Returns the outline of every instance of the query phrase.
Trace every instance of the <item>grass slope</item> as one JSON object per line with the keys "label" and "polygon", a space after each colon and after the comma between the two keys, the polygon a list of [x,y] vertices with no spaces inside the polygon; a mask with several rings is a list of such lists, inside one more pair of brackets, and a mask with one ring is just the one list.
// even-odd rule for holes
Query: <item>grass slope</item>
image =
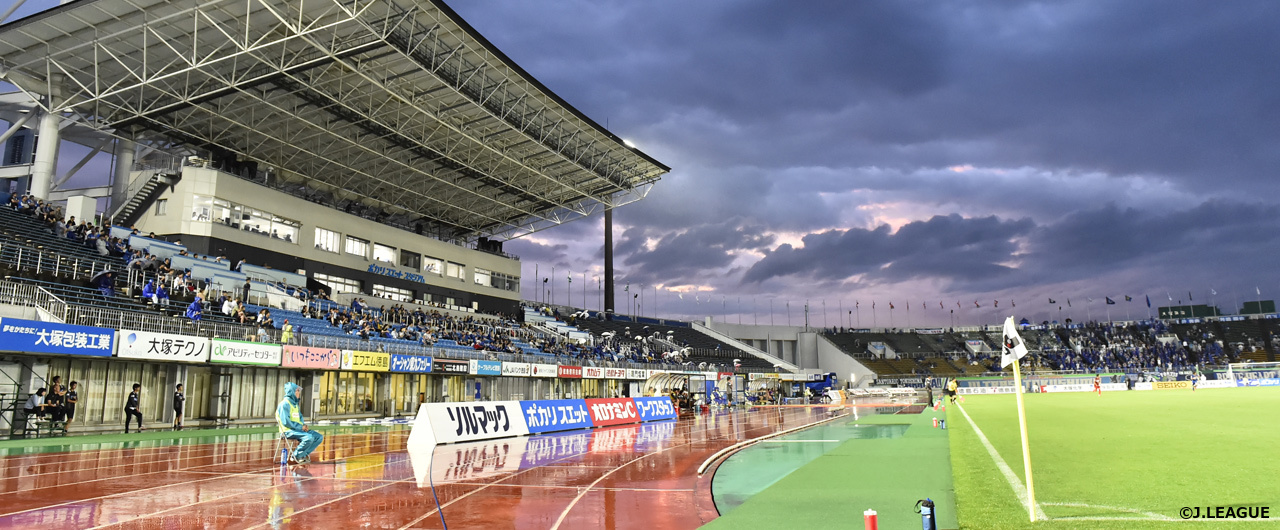
{"label": "grass slope", "polygon": [[[1135,392],[1035,394],[1025,396],[1037,500],[1052,520],[1031,525],[1024,508],[959,410],[949,410],[952,466],[961,528],[984,529],[1027,528],[1216,528],[1244,524],[1251,528],[1280,526],[1280,462],[1275,455],[1280,436],[1280,416],[1276,408],[1280,388],[1242,388]],[[972,396],[962,405],[1017,476],[1025,483],[1014,396]],[[1270,506],[1271,522],[1182,521],[1178,511],[1184,506]],[[1110,521],[1065,519],[1071,517],[1136,517],[1117,508],[1155,513],[1176,521],[1137,520]],[[1087,504],[1085,508],[1053,504]]]}

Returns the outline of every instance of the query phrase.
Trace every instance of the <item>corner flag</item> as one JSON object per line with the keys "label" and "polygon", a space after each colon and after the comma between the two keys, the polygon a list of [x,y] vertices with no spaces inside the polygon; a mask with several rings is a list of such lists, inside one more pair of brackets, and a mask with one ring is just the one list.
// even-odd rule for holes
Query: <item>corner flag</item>
{"label": "corner flag", "polygon": [[1004,324],[1003,333],[1004,345],[1003,343],[1002,368],[1012,364],[1014,369],[1015,394],[1016,398],[1024,464],[1024,470],[1028,495],[1028,511],[1030,522],[1034,523],[1039,509],[1038,505],[1035,501],[1035,492],[1032,471],[1023,400],[1023,389],[1018,360],[1027,355],[1028,351],[1016,328],[1013,317],[1009,315]]}
{"label": "corner flag", "polygon": [[1028,351],[1023,341],[1018,333],[1012,315],[1006,319],[1003,329],[1003,353],[1001,359],[1001,368],[1007,367],[1015,361],[1027,355]]}

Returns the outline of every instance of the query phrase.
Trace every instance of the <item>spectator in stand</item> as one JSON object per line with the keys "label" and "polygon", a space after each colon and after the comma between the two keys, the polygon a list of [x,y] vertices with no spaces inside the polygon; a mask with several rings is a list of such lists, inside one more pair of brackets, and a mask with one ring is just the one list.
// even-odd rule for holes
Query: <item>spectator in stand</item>
{"label": "spectator in stand", "polygon": [[23,410],[27,417],[33,417],[42,418],[46,412],[45,395],[48,389],[44,388],[39,388],[36,393],[31,395],[24,405]]}
{"label": "spectator in stand", "polygon": [[282,327],[281,342],[283,344],[290,344],[292,343],[294,328],[288,319],[285,319]]}
{"label": "spectator in stand", "polygon": [[109,298],[113,297],[115,293],[114,288],[114,272],[108,271],[97,277],[97,282],[95,286],[105,298]]}
{"label": "spectator in stand", "polygon": [[142,289],[142,298],[146,304],[156,304],[156,289],[154,280],[148,278]]}
{"label": "spectator in stand", "polygon": [[64,410],[65,389],[63,387],[61,381],[61,376],[54,376],[50,382],[50,386],[45,398],[46,412],[50,413],[53,421],[56,422],[65,421]]}
{"label": "spectator in stand", "polygon": [[154,298],[155,306],[159,309],[166,310],[168,306],[170,298],[168,289],[162,284],[157,287]]}
{"label": "spectator in stand", "polygon": [[138,425],[138,432],[143,432],[143,417],[139,410],[140,404],[140,396],[141,386],[139,382],[132,385],[132,392],[128,395],[127,400],[124,406],[124,411],[126,415],[126,419],[125,432],[128,433],[131,419],[136,418]]}
{"label": "spectator in stand", "polygon": [[225,297],[222,304],[222,313],[228,316],[232,316],[236,313],[237,307],[236,301],[229,297]]}
{"label": "spectator in stand", "polygon": [[186,308],[185,316],[192,321],[197,322],[201,320],[203,311],[202,297],[196,296],[192,303]]}
{"label": "spectator in stand", "polygon": [[274,321],[272,317],[269,309],[265,308],[260,310],[257,317],[257,322],[261,325],[267,327],[274,327]]}

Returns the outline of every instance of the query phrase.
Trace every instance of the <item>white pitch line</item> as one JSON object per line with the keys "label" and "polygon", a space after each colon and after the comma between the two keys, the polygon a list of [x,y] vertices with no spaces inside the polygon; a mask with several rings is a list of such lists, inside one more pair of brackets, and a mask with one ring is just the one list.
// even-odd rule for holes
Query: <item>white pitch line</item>
{"label": "white pitch line", "polygon": [[840,440],[760,440],[760,443],[840,443]]}
{"label": "white pitch line", "polygon": [[[1029,513],[1031,509],[1028,491],[1020,480],[1014,473],[1005,461],[998,453],[981,430],[967,413],[963,407],[958,404],[954,404],[962,413],[977,435],[989,454],[1012,488],[1019,500],[1021,505],[1027,509]],[[1035,515],[1038,520],[1049,520],[1038,503],[1034,505]]]}
{"label": "white pitch line", "polygon": [[[1144,515],[1148,520],[1171,521],[1176,521],[1178,520],[1167,516],[1156,513],[1130,508],[1102,505],[1079,503],[1073,503],[1056,502],[1052,503],[1041,503],[1044,505],[1070,507],[1091,508]],[[1055,520],[1063,520],[1067,519],[1076,520],[1142,520],[1135,517],[1097,516],[1080,516],[1070,517],[1057,517]]]}

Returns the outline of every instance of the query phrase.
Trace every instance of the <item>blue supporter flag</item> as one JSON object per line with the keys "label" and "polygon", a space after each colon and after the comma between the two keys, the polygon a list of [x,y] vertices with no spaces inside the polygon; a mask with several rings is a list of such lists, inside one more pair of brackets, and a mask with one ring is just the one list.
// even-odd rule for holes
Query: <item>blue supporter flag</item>
{"label": "blue supporter flag", "polygon": [[1146,304],[1148,308],[1152,308],[1152,304],[1150,300],[1149,295],[1145,295],[1146,300]]}
{"label": "blue supporter flag", "polygon": [[1116,303],[1115,301],[1108,297],[1105,297],[1105,300],[1106,304],[1111,305],[1115,305]]}

